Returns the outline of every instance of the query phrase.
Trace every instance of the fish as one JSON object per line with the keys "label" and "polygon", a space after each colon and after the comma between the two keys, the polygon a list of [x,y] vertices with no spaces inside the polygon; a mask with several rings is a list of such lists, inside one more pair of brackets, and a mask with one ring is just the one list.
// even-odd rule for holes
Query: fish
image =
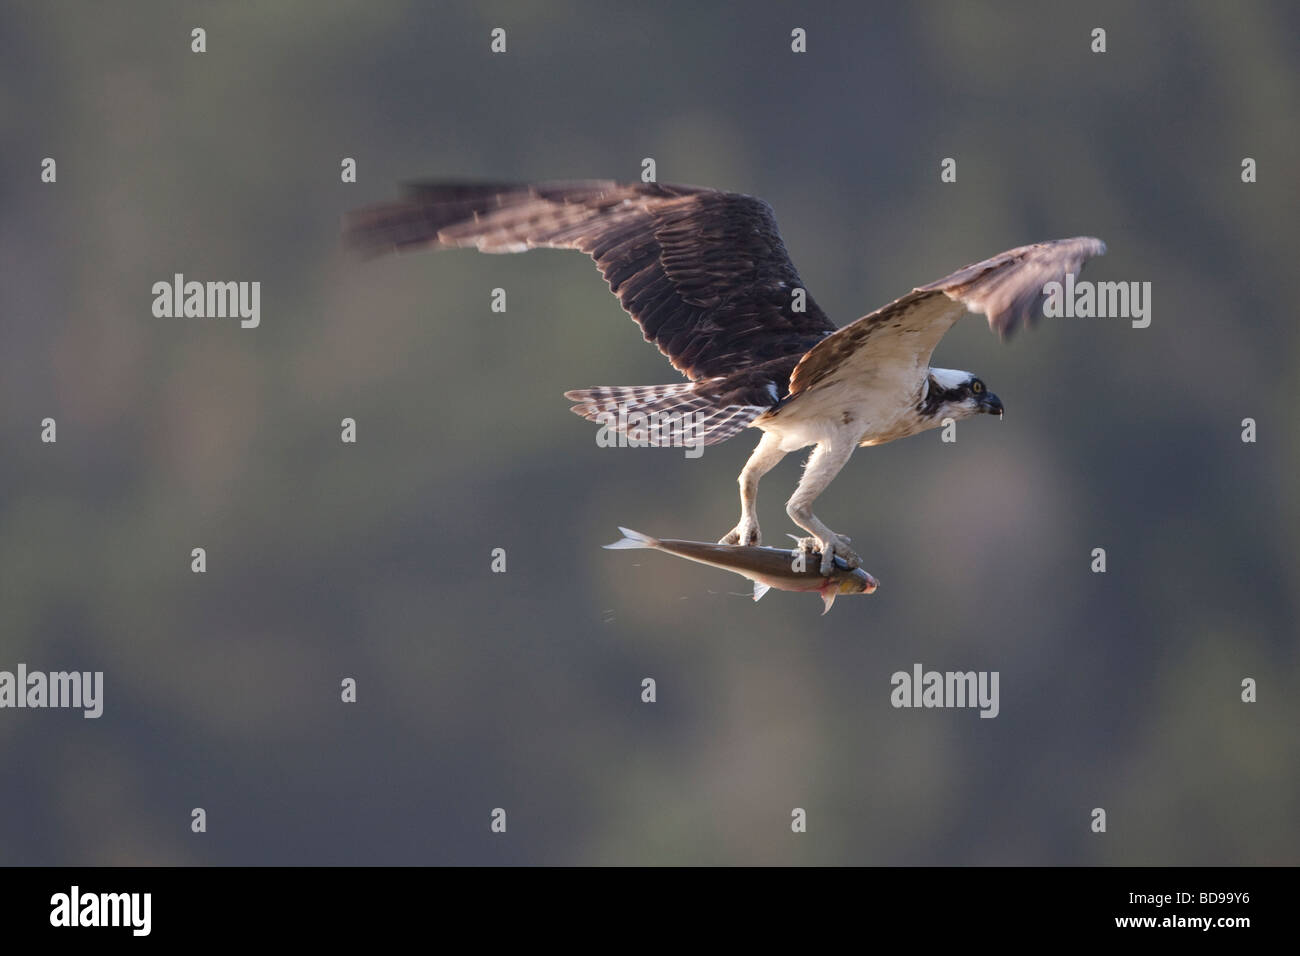
{"label": "fish", "polygon": [[729,545],[676,539],[658,539],[624,527],[618,527],[624,538],[602,547],[609,550],[632,549],[652,549],[739,574],[754,582],[753,600],[757,601],[772,588],[789,591],[819,593],[824,603],[823,616],[829,611],[839,594],[872,594],[879,586],[877,579],[862,569],[851,569],[842,558],[836,556],[832,572],[828,577],[820,574],[820,558],[813,553],[762,546]]}

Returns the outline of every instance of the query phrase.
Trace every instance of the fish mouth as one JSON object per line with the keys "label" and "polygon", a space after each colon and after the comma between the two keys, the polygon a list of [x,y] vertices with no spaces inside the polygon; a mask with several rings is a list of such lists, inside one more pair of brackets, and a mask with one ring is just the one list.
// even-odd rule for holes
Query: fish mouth
{"label": "fish mouth", "polygon": [[862,569],[857,569],[851,577],[842,580],[835,592],[841,594],[872,594],[879,588],[879,582],[874,576]]}

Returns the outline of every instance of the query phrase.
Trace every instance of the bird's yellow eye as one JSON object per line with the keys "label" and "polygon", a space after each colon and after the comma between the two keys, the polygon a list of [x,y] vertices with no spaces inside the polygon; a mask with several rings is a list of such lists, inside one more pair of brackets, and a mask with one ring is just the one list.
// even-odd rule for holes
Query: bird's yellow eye
{"label": "bird's yellow eye", "polygon": [[980,380],[975,380],[972,384],[971,389],[973,394],[981,394],[984,390],[984,385]]}

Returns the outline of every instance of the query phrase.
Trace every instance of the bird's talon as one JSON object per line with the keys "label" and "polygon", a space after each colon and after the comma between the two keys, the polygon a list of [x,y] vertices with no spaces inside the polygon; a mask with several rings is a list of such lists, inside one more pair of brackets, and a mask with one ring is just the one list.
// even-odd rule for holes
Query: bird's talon
{"label": "bird's talon", "polygon": [[761,534],[757,524],[742,521],[739,525],[719,540],[719,544],[729,545],[756,546],[761,543]]}
{"label": "bird's talon", "polygon": [[815,537],[805,537],[796,539],[798,549],[806,553],[817,553],[821,555],[820,572],[823,576],[828,576],[833,572],[835,556],[842,558],[850,569],[855,569],[861,566],[861,558],[848,546],[849,538],[842,535],[835,535],[834,541],[827,543],[821,542]]}

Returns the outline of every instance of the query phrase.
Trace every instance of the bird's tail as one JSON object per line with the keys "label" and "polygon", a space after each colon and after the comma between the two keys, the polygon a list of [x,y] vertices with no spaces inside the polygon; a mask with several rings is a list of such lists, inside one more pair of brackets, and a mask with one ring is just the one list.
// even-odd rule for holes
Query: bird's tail
{"label": "bird's tail", "polygon": [[658,540],[637,531],[620,526],[619,529],[625,537],[615,542],[602,547],[611,550],[628,549],[654,548],[659,544]]}
{"label": "bird's tail", "polygon": [[649,386],[604,386],[565,392],[565,397],[576,403],[570,410],[590,421],[597,422],[635,442],[653,446],[684,447],[716,444],[733,436],[770,408],[765,406],[721,405],[700,393],[696,383],[683,383]]}

